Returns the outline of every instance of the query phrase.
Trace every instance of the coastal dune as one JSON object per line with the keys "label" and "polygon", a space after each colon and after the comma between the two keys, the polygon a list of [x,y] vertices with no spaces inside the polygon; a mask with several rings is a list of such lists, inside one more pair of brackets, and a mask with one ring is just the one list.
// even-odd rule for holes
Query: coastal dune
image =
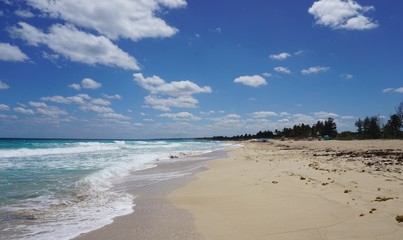
{"label": "coastal dune", "polygon": [[278,240],[287,239],[403,239],[403,224],[398,221],[398,216],[403,214],[403,141],[278,141],[269,143],[253,142],[244,143],[243,147],[230,152],[228,158],[208,162],[207,170],[197,174],[198,179],[171,193],[168,198],[175,206],[188,212],[193,216],[196,229],[204,239],[274,239]]}

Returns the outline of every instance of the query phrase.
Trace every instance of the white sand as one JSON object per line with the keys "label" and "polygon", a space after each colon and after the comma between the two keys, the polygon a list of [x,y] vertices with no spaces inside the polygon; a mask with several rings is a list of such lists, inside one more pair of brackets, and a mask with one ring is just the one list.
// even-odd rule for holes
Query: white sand
{"label": "white sand", "polygon": [[[323,239],[378,239],[403,239],[403,223],[398,223],[395,219],[397,215],[403,215],[403,163],[396,159],[388,160],[381,156],[363,157],[363,155],[351,156],[351,153],[364,153],[369,150],[390,149],[403,152],[403,141],[313,141],[303,142],[247,143],[243,147],[232,152],[229,158],[213,161],[208,164],[208,170],[197,174],[199,179],[173,192],[169,197],[174,205],[191,213],[195,219],[196,228],[205,239],[225,240],[248,239],[304,239],[308,240]],[[378,198],[390,199],[386,201],[374,201]],[[397,154],[388,156],[393,159]],[[376,163],[371,166],[367,162]],[[341,152],[345,154],[335,155]]]}

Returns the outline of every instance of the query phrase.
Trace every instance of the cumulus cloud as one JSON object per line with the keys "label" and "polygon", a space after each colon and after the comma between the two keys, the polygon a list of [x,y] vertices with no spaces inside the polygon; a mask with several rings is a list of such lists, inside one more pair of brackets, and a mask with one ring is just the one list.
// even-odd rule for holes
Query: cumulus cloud
{"label": "cumulus cloud", "polygon": [[42,107],[38,107],[36,110],[36,113],[43,115],[47,115],[46,116],[55,118],[60,116],[64,116],[68,115],[68,112],[62,109],[55,106],[46,106]]}
{"label": "cumulus cloud", "polygon": [[275,66],[274,71],[275,71],[279,73],[291,74],[291,72],[288,68],[280,66],[276,67]]}
{"label": "cumulus cloud", "polygon": [[0,53],[1,51],[0,57],[0,61],[20,62],[22,62],[29,59],[27,55],[21,51],[19,47],[10,45],[11,44],[5,43],[0,43]]}
{"label": "cumulus cloud", "polygon": [[168,25],[160,18],[158,18],[156,12],[160,11],[163,7],[172,9],[183,7],[187,5],[185,0],[117,0],[113,1],[105,0],[90,1],[74,0],[60,0],[56,1],[40,0],[28,0],[28,4],[52,18],[61,19],[80,27],[94,30],[101,34],[106,36],[111,39],[126,38],[133,40],[137,40],[150,37],[169,37],[176,33],[177,29]]}
{"label": "cumulus cloud", "polygon": [[12,109],[14,110],[14,111],[18,113],[25,114],[33,115],[34,113],[35,112],[31,109],[29,109],[21,107],[16,107]]}
{"label": "cumulus cloud", "polygon": [[34,17],[34,14],[31,12],[27,10],[23,10],[19,9],[20,10],[17,10],[14,12],[16,16],[17,15],[18,17],[25,18],[30,18]]}
{"label": "cumulus cloud", "polygon": [[90,78],[85,78],[81,81],[81,85],[77,83],[75,83],[68,85],[68,87],[76,90],[87,89],[97,89],[102,87],[102,84],[97,82],[94,80]]}
{"label": "cumulus cloud", "polygon": [[144,98],[146,106],[150,107],[157,110],[164,111],[171,111],[171,108],[196,108],[198,103],[198,100],[191,96],[182,96],[174,98],[173,97],[163,98],[153,95],[149,95]]}
{"label": "cumulus cloud", "polygon": [[86,112],[91,112],[101,114],[110,114],[108,115],[102,115],[105,116],[115,116],[114,120],[115,119],[121,118],[119,116],[111,107],[110,108],[111,102],[105,99],[99,98],[91,98],[89,95],[85,94],[76,94],[78,95],[68,97],[58,96],[46,97],[42,97],[41,99],[42,101],[46,101],[58,103],[65,104],[69,105],[70,104],[78,105],[78,107],[81,111]]}
{"label": "cumulus cloud", "polygon": [[137,73],[133,75],[135,83],[150,92],[150,94],[144,98],[146,105],[151,108],[163,111],[170,111],[172,107],[183,108],[195,108],[199,102],[191,95],[201,93],[211,93],[212,89],[209,86],[201,87],[196,84],[192,82],[187,80],[183,81],[175,81],[168,83],[164,80],[157,76],[148,77],[144,77],[141,73]]}
{"label": "cumulus cloud", "polygon": [[19,22],[18,25],[13,27],[9,30],[12,36],[18,38],[25,40],[29,44],[34,46],[45,45],[51,49],[56,53],[61,55],[73,62],[78,62],[91,65],[95,65],[99,64],[113,67],[117,67],[125,69],[136,70],[140,69],[136,59],[122,50],[107,38],[103,36],[98,36],[78,30],[78,29],[71,25],[64,25],[56,24],[51,26],[48,33],[43,32],[30,24],[23,22]]}
{"label": "cumulus cloud", "polygon": [[284,60],[292,56],[290,55],[292,54],[290,54],[286,52],[284,52],[277,54],[273,54],[269,56],[271,59],[276,60]]}
{"label": "cumulus cloud", "polygon": [[8,85],[0,80],[0,90],[4,90],[9,88],[9,85]]}
{"label": "cumulus cloud", "polygon": [[89,78],[85,78],[83,79],[81,84],[84,89],[97,89],[103,86],[102,85],[102,84],[95,81],[95,80]]}
{"label": "cumulus cloud", "polygon": [[85,112],[105,113],[114,113],[114,110],[112,108],[104,106],[93,104],[87,104],[79,107],[79,109]]}
{"label": "cumulus cloud", "polygon": [[111,105],[111,102],[107,100],[101,98],[97,98],[92,100],[91,99],[91,103],[97,105],[107,106]]}
{"label": "cumulus cloud", "polygon": [[292,115],[294,122],[299,123],[312,124],[316,122],[316,119],[313,117],[309,115],[305,114],[300,114],[301,113],[297,114],[294,114]]}
{"label": "cumulus cloud", "polygon": [[50,106],[43,102],[28,101],[28,105],[33,108],[29,108],[24,104],[17,104],[21,106],[13,108],[13,111],[19,113],[29,115],[45,116],[47,120],[53,119],[52,120],[52,121],[60,117],[64,117],[64,121],[65,119],[66,121],[65,116],[69,115],[67,111],[58,107],[54,106]]}
{"label": "cumulus cloud", "polygon": [[300,70],[302,71],[300,72],[304,75],[308,75],[317,73],[324,72],[328,71],[330,69],[329,67],[313,66],[315,67],[310,67],[307,69]]}
{"label": "cumulus cloud", "polygon": [[378,23],[367,17],[364,14],[375,9],[373,6],[362,6],[353,0],[318,0],[309,8],[308,12],[314,16],[317,25],[321,25],[335,29],[358,30],[367,30],[375,28],[378,26]]}
{"label": "cumulus cloud", "polygon": [[278,114],[274,112],[268,111],[262,111],[258,112],[255,112],[251,114],[253,118],[261,118],[274,117],[278,116]]}
{"label": "cumulus cloud", "polygon": [[0,111],[7,111],[11,108],[9,106],[4,104],[0,104]]}
{"label": "cumulus cloud", "polygon": [[137,73],[133,75],[135,81],[142,87],[147,90],[152,94],[159,94],[171,96],[177,96],[192,95],[198,93],[211,93],[212,89],[209,86],[201,87],[196,84],[192,82],[187,80],[183,81],[174,81],[170,83],[165,82],[164,80],[157,76],[148,77],[144,77],[141,73]]}
{"label": "cumulus cloud", "polygon": [[259,87],[267,84],[266,80],[262,77],[258,75],[254,75],[252,76],[241,76],[235,79],[234,82],[234,83],[238,83],[246,85],[252,87]]}
{"label": "cumulus cloud", "polygon": [[49,101],[58,103],[69,104],[74,104],[81,105],[87,103],[87,100],[90,100],[91,98],[89,95],[85,94],[77,94],[77,95],[69,97],[58,96],[46,97],[42,97],[41,100],[44,101]]}
{"label": "cumulus cloud", "polygon": [[122,96],[118,94],[112,95],[103,94],[103,98],[104,97],[108,99],[114,99],[119,100],[123,99]]}
{"label": "cumulus cloud", "polygon": [[188,121],[192,121],[199,120],[202,118],[193,115],[192,113],[186,112],[182,112],[178,113],[167,113],[161,114],[158,116],[163,117],[170,118],[175,120]]}
{"label": "cumulus cloud", "polygon": [[35,107],[47,107],[47,104],[42,102],[38,102],[30,101],[29,104],[30,106]]}
{"label": "cumulus cloud", "polygon": [[68,87],[73,89],[76,90],[81,90],[81,85],[79,84],[74,83],[69,85],[68,86]]}
{"label": "cumulus cloud", "polygon": [[131,118],[126,116],[125,116],[121,114],[115,113],[102,113],[97,116],[100,116],[102,118],[106,119],[115,120],[128,120]]}

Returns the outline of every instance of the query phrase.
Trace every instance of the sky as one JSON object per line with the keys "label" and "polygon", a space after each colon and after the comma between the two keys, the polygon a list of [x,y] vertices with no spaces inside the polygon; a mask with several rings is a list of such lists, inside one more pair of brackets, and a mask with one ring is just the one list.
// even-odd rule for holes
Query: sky
{"label": "sky", "polygon": [[354,123],[357,119],[375,115],[386,121],[403,99],[403,2],[399,0],[219,0],[96,0],[0,0],[0,137],[67,138],[129,138],[133,139],[230,136],[289,127],[299,123],[313,124],[331,117],[336,121],[338,131],[355,131]]}

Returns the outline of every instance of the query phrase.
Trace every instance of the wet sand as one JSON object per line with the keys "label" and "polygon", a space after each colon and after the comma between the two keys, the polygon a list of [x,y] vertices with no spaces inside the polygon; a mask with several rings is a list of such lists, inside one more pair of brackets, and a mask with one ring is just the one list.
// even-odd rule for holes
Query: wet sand
{"label": "wet sand", "polygon": [[184,239],[193,239],[197,240],[202,239],[200,235],[196,230],[193,217],[190,213],[182,209],[176,207],[165,197],[173,190],[184,186],[190,182],[196,180],[194,174],[205,169],[205,166],[208,160],[224,157],[227,153],[223,151],[219,151],[212,153],[203,155],[203,160],[200,160],[196,157],[183,161],[183,159],[173,159],[173,163],[164,163],[155,168],[134,172],[131,177],[117,187],[129,192],[135,196],[134,203],[134,212],[131,214],[115,218],[113,223],[91,232],[83,234],[73,239],[80,240],[96,240],[111,239],[124,240],[128,239],[151,240]]}

